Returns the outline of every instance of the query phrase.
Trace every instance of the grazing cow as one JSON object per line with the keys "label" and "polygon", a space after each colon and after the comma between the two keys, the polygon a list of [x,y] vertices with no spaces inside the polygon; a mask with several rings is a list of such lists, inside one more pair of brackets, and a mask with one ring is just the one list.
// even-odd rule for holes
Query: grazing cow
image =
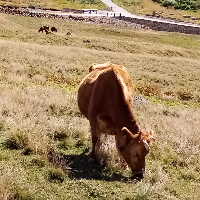
{"label": "grazing cow", "polygon": [[106,133],[111,135],[115,135],[116,145],[119,153],[124,159],[132,171],[134,176],[141,179],[145,170],[145,157],[149,151],[149,143],[153,140],[152,131],[146,132],[141,132],[131,111],[131,107],[133,96],[132,82],[125,67],[108,62],[103,64],[96,64],[90,67],[88,75],[81,81],[78,91],[78,105],[81,112],[90,122],[93,146],[92,147],[91,158],[95,160],[96,156],[95,148],[101,133]]}
{"label": "grazing cow", "polygon": [[46,35],[49,34],[54,34],[54,33],[47,30],[45,30]]}
{"label": "grazing cow", "polygon": [[51,27],[51,31],[53,32],[57,32],[57,28],[53,27]]}
{"label": "grazing cow", "polygon": [[72,32],[67,32],[66,35],[68,35],[70,38],[72,36]]}
{"label": "grazing cow", "polygon": [[45,32],[49,31],[49,26],[44,26],[40,27],[41,28],[37,31],[39,32],[42,32],[42,34],[44,30]]}

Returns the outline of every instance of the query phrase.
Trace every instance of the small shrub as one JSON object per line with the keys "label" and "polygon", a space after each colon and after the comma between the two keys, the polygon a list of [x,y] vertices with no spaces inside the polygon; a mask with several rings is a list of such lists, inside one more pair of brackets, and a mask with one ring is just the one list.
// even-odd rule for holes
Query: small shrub
{"label": "small shrub", "polygon": [[200,95],[198,95],[200,94],[196,95],[196,101],[200,103]]}
{"label": "small shrub", "polygon": [[30,147],[26,147],[23,152],[24,155],[30,155],[34,152],[33,151]]}
{"label": "small shrub", "polygon": [[4,131],[5,129],[5,127],[4,122],[0,121],[0,131]]}
{"label": "small shrub", "polygon": [[65,140],[61,141],[58,145],[58,148],[68,150],[69,149],[69,145],[67,140]]}
{"label": "small shrub", "polygon": [[66,106],[60,106],[53,104],[51,104],[47,110],[47,112],[51,115],[62,116],[68,114],[70,113],[68,112],[70,112],[68,107]]}
{"label": "small shrub", "polygon": [[164,91],[164,95],[169,96],[175,96],[175,95],[173,91],[166,91],[165,93]]}
{"label": "small shrub", "polygon": [[66,132],[62,131],[58,132],[59,131],[55,131],[54,135],[54,139],[57,140],[62,140],[67,138],[67,136]]}
{"label": "small shrub", "polygon": [[78,148],[84,147],[85,146],[84,141],[79,139],[76,144],[75,146]]}
{"label": "small shrub", "polygon": [[135,200],[149,200],[148,196],[146,195],[148,194],[137,194],[135,198]]}
{"label": "small shrub", "polygon": [[26,134],[22,132],[16,132],[18,133],[13,133],[10,138],[6,141],[6,147],[10,149],[16,149],[14,150],[22,149],[26,147],[28,143],[28,138]]}
{"label": "small shrub", "polygon": [[162,5],[166,7],[174,7],[175,9],[188,10],[195,10],[197,6],[197,2],[196,1],[184,0],[154,0],[152,1],[157,2]]}
{"label": "small shrub", "polygon": [[194,95],[192,91],[188,89],[182,89],[184,90],[179,90],[177,93],[179,99],[184,101],[188,101],[193,99],[194,97]]}
{"label": "small shrub", "polygon": [[196,179],[195,174],[189,173],[182,173],[180,177],[180,178],[185,180],[188,181],[195,181]]}
{"label": "small shrub", "polygon": [[2,152],[0,152],[0,161],[5,160],[7,160],[9,158],[8,155],[7,155]]}
{"label": "small shrub", "polygon": [[161,92],[161,91],[158,85],[153,84],[149,83],[146,84],[141,87],[137,87],[136,90],[140,91],[138,92],[145,96],[159,96]]}
{"label": "small shrub", "polygon": [[59,168],[55,169],[57,168],[50,168],[48,172],[48,178],[50,182],[54,182],[61,183],[64,181],[65,177],[65,173]]}
{"label": "small shrub", "polygon": [[162,3],[163,6],[166,7],[171,7],[175,5],[177,3],[173,0],[164,0]]}
{"label": "small shrub", "polygon": [[16,192],[13,198],[9,198],[11,199],[16,200],[33,200],[34,198],[30,195],[26,194],[26,192],[22,190],[20,190]]}
{"label": "small shrub", "polygon": [[31,160],[31,162],[34,166],[35,165],[39,167],[44,167],[47,163],[48,161],[41,157],[37,156]]}

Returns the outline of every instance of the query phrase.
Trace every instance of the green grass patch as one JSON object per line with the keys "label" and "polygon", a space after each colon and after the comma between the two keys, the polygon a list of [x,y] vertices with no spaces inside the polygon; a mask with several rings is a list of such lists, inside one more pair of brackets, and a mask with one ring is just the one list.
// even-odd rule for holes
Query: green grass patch
{"label": "green grass patch", "polygon": [[[198,94],[200,70],[199,65],[199,36],[188,35],[103,26],[65,21],[33,18],[0,14],[0,20],[2,24],[0,32],[0,87],[1,91],[0,96],[0,195],[14,199],[48,199],[52,200],[71,199],[150,199],[162,200],[167,199],[199,200],[199,173],[200,169],[199,156],[199,123],[200,119]],[[89,121],[81,115],[77,103],[77,91],[79,83],[88,72],[90,66],[94,63],[103,63],[109,60],[114,63],[124,65],[128,70],[136,88],[135,94],[144,96],[150,103],[133,105],[133,113],[141,129],[154,129],[155,142],[151,144],[150,152],[146,158],[146,173],[144,179],[139,182],[131,179],[131,171],[122,167],[112,138],[101,145],[101,154],[103,158],[99,164],[90,162],[89,157],[92,145]],[[39,27],[44,24],[58,27],[58,33],[50,36],[37,32]],[[74,31],[72,38],[65,39],[65,34],[70,30]],[[83,43],[86,39],[91,41],[90,45]]]}

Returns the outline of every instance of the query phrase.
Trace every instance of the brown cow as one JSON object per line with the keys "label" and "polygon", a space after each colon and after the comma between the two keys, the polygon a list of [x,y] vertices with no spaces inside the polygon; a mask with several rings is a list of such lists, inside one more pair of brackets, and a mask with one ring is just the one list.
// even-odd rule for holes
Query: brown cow
{"label": "brown cow", "polygon": [[53,32],[57,32],[57,28],[53,27],[51,27],[51,31]]}
{"label": "brown cow", "polygon": [[37,31],[39,32],[42,32],[43,34],[43,31],[48,32],[49,30],[49,26],[44,26],[40,27],[41,28]]}
{"label": "brown cow", "polygon": [[68,35],[70,38],[72,36],[72,32],[67,32],[66,35]]}
{"label": "brown cow", "polygon": [[89,120],[91,128],[93,145],[92,147],[91,158],[95,159],[96,157],[95,148],[100,136],[100,133],[106,133],[111,135],[115,135],[116,145],[119,153],[125,160],[135,176],[142,179],[145,168],[145,157],[149,151],[149,144],[153,138],[152,131],[148,132],[141,132],[132,113],[131,108],[133,93],[132,82],[127,72],[125,67],[108,62],[106,63],[92,66],[89,70],[91,72],[81,81],[78,91],[78,106],[83,115]]}

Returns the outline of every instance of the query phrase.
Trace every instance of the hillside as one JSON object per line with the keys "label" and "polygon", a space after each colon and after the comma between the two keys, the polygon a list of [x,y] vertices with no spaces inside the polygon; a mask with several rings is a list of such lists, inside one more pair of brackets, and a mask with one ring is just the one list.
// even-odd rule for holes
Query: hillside
{"label": "hillside", "polygon": [[[129,12],[140,16],[141,15],[151,15],[154,13],[152,12],[157,12],[156,17],[167,18],[173,18],[177,20],[183,21],[191,23],[195,23],[200,24],[200,11],[199,9],[195,11],[187,10],[174,9],[174,8],[169,6],[167,7],[162,6],[162,3],[158,3],[154,1],[162,2],[162,0],[154,0],[156,1],[148,0],[113,0],[113,2],[122,7]],[[40,7],[44,9],[55,9],[62,10],[63,8],[80,9],[85,9],[83,8],[92,9],[97,9],[101,10],[110,9],[104,4],[99,0],[42,0],[44,1],[32,0],[0,0],[0,5],[9,6],[27,7],[31,5],[35,6],[36,8]],[[190,18],[186,18],[182,16],[190,16]],[[164,0],[167,1],[171,1],[169,0]]]}
{"label": "hillside", "polygon": [[[0,98],[0,199],[7,200],[21,200],[40,199],[44,200],[85,199],[127,199],[143,200],[164,199],[199,200],[200,196],[200,158],[199,135],[200,125],[200,85],[199,81],[200,73],[200,37],[198,36],[153,31],[140,29],[120,28],[54,19],[35,18],[0,14],[1,27],[0,32],[0,85],[1,89]],[[156,140],[152,145],[150,152],[146,159],[146,175],[140,182],[131,179],[131,173],[129,169],[123,170],[113,142],[113,137],[101,137],[103,143],[99,155],[102,166],[88,162],[91,147],[91,140],[89,123],[81,114],[77,105],[77,91],[78,85],[87,72],[92,63],[103,63],[109,60],[114,63],[124,65],[129,72],[134,83],[135,95],[140,95],[148,101],[148,103],[133,105],[133,113],[141,129],[153,129]],[[59,29],[56,34],[37,33],[41,25],[55,26]],[[72,37],[65,36],[68,31],[72,31]]]}
{"label": "hillside", "polygon": [[43,1],[35,0],[0,0],[0,5],[9,6],[26,7],[31,6],[35,6],[36,8],[40,7],[43,9],[53,9],[62,10],[63,8],[80,9],[86,8],[88,9],[93,8],[99,9],[103,9],[108,8],[99,0],[41,0]]}
{"label": "hillside", "polygon": [[[200,17],[200,10],[193,11],[191,10],[186,10],[174,9],[174,7],[169,7],[171,6],[165,7],[158,3],[154,1],[150,0],[113,0],[113,2],[120,6],[131,13],[138,15],[151,15],[154,13],[152,12],[157,12],[156,17],[167,18],[172,18],[183,21],[193,23],[198,23],[199,25],[200,21],[199,19]],[[190,16],[190,18],[186,18],[182,16]],[[194,21],[192,18],[192,17],[195,19]],[[159,1],[161,2],[163,0]]]}

